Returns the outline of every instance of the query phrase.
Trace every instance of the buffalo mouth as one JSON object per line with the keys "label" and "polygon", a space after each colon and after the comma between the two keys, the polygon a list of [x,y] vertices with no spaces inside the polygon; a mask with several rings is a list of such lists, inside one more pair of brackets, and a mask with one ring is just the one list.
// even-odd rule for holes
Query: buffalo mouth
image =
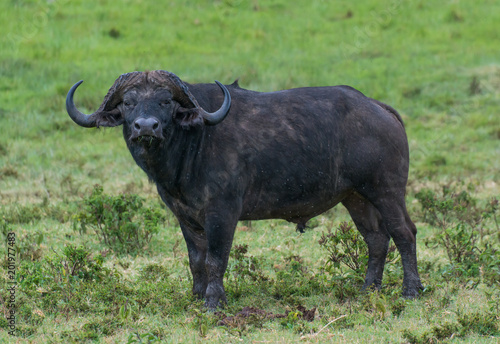
{"label": "buffalo mouth", "polygon": [[135,143],[148,145],[152,145],[156,143],[158,143],[163,140],[163,137],[159,137],[155,135],[143,135],[139,136],[134,136],[130,137],[130,141],[134,142]]}

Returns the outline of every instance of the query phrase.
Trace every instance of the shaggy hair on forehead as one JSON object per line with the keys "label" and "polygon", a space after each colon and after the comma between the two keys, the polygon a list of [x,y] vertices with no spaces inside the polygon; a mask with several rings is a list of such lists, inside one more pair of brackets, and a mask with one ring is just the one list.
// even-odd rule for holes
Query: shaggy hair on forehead
{"label": "shaggy hair on forehead", "polygon": [[189,90],[186,84],[178,77],[174,74],[170,72],[162,70],[155,70],[153,71],[137,72],[132,72],[124,74],[117,78],[111,88],[110,88],[97,112],[106,111],[110,111],[115,108],[122,100],[125,93],[132,88],[151,85],[168,89],[173,95],[173,99],[186,108],[195,108],[199,106],[196,100]]}

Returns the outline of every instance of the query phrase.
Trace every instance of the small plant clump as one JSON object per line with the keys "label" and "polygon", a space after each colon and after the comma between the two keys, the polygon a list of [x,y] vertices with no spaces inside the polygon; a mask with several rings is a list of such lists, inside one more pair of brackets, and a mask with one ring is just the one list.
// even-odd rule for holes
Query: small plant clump
{"label": "small plant clump", "polygon": [[358,295],[360,287],[364,281],[364,270],[368,261],[368,250],[367,246],[359,232],[357,232],[352,223],[346,222],[341,222],[336,230],[328,229],[328,233],[323,233],[319,241],[319,245],[329,253],[324,269],[331,277],[331,282],[336,297],[342,302]]}
{"label": "small plant clump", "polygon": [[[498,237],[498,200],[494,198],[488,201],[486,205],[481,206],[478,201],[466,190],[461,191],[449,185],[444,185],[440,194],[430,189],[421,190],[416,196],[422,206],[424,220],[437,229],[436,234],[425,240],[426,245],[433,248],[442,247],[446,252],[449,264],[443,268],[443,274],[450,277],[482,278],[484,282],[491,285],[500,279],[500,247]],[[493,222],[495,226],[489,226],[488,222]]]}
{"label": "small plant clump", "polygon": [[23,289],[37,289],[42,291],[46,289],[54,288],[65,291],[71,292],[74,283],[81,281],[90,282],[99,282],[112,273],[110,269],[104,267],[103,264],[105,257],[101,254],[94,255],[81,246],[68,245],[63,248],[62,252],[53,251],[53,254],[44,256],[40,261],[33,263],[25,261],[20,264],[18,276],[19,278],[19,286]]}
{"label": "small plant clump", "polygon": [[83,200],[85,208],[80,212],[74,216],[74,228],[79,230],[82,233],[86,233],[89,227],[95,230],[101,242],[118,254],[137,254],[147,246],[151,240],[153,236],[157,234],[166,217],[159,209],[145,206],[145,200],[137,195],[128,195],[112,196],[104,194],[102,186],[96,185],[93,190],[90,196]]}
{"label": "small plant clump", "polygon": [[328,251],[329,255],[327,262],[327,271],[332,272],[341,268],[342,265],[348,268],[358,275],[362,275],[368,261],[368,250],[367,246],[359,232],[355,229],[353,224],[348,222],[341,222],[336,231],[328,230],[328,233],[323,233],[319,243],[324,249]]}
{"label": "small plant clump", "polygon": [[228,293],[231,293],[232,297],[240,297],[246,293],[255,283],[264,282],[268,280],[268,276],[264,273],[261,260],[256,257],[248,255],[248,247],[247,243],[242,245],[234,245],[231,251],[229,263],[225,274],[225,278],[227,282],[227,287]]}
{"label": "small plant clump", "polygon": [[[329,253],[324,269],[327,273],[331,275],[331,281],[337,297],[342,301],[358,295],[360,287],[364,281],[364,277],[369,257],[368,248],[362,236],[352,222],[341,222],[338,226],[336,230],[328,229],[328,232],[322,234],[319,245]],[[393,245],[388,249],[387,262],[391,262],[395,260],[396,254],[396,249]]]}

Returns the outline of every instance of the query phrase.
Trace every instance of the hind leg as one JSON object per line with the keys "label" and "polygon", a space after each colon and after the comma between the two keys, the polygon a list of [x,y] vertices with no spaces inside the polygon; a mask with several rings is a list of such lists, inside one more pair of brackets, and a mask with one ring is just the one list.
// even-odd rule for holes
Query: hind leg
{"label": "hind leg", "polygon": [[379,211],[367,200],[356,192],[355,192],[341,202],[348,210],[353,221],[367,244],[369,252],[369,257],[368,266],[363,289],[370,288],[374,288],[379,289],[381,286],[384,268],[389,245],[390,237],[389,233],[384,228]]}
{"label": "hind leg", "polygon": [[417,231],[416,227],[408,215],[404,198],[404,191],[394,192],[388,191],[381,193],[375,197],[371,201],[380,213],[382,226],[385,228],[392,238],[400,254],[404,272],[403,289],[403,296],[410,298],[416,297],[421,289],[423,289],[418,272],[417,266],[416,243],[416,237]]}
{"label": "hind leg", "polygon": [[[403,267],[408,266],[404,269],[403,296],[411,298],[418,296],[419,292],[424,289],[420,279],[417,266],[416,241],[416,237],[417,229],[415,225],[409,216],[405,206],[404,212],[406,227],[413,235],[413,240],[408,244],[409,248],[406,252],[405,256],[401,255],[402,257]],[[399,251],[401,252],[401,248]]]}

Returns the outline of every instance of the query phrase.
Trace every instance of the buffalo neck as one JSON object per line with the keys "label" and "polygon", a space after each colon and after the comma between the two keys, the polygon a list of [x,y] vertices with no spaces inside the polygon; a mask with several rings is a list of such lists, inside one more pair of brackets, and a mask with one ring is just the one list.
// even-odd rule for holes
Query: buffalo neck
{"label": "buffalo neck", "polygon": [[206,131],[204,127],[191,128],[186,130],[177,125],[173,125],[164,131],[165,140],[154,142],[151,144],[140,144],[127,142],[128,147],[135,161],[145,172],[150,180],[154,182],[164,190],[172,197],[178,199],[184,199],[181,190],[185,190],[184,186],[191,183],[193,179],[202,171],[200,164],[200,159],[197,159],[198,153],[201,151],[205,141]]}

